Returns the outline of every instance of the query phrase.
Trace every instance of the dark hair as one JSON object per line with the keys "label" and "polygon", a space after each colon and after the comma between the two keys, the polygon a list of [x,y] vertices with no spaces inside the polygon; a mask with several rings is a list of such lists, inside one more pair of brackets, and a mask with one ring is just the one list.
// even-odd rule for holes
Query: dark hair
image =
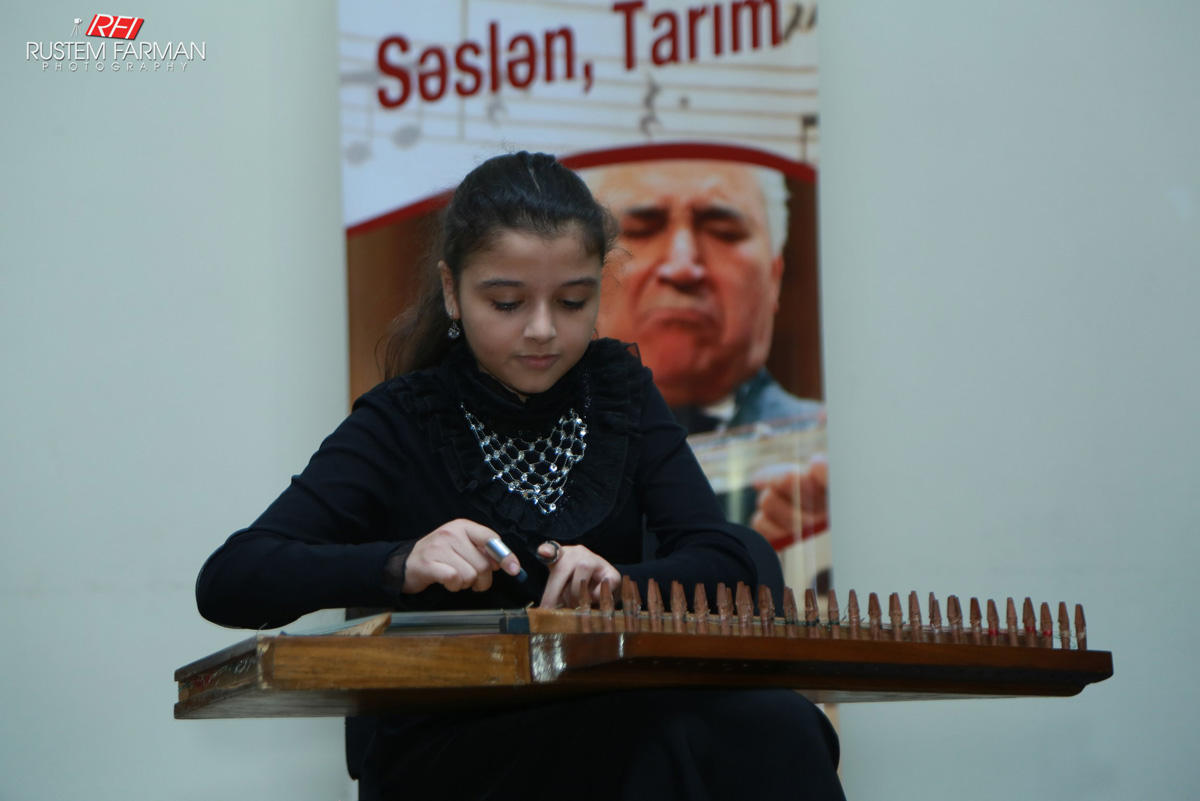
{"label": "dark hair", "polygon": [[441,216],[440,232],[425,271],[420,298],[393,321],[386,339],[384,362],[386,378],[439,363],[451,345],[446,333],[450,322],[445,310],[437,264],[440,259],[448,265],[456,286],[469,258],[490,248],[500,234],[514,230],[552,237],[577,224],[587,254],[603,260],[616,234],[611,215],[595,200],[581,178],[548,154],[521,152],[493,157],[472,170],[460,183]]}

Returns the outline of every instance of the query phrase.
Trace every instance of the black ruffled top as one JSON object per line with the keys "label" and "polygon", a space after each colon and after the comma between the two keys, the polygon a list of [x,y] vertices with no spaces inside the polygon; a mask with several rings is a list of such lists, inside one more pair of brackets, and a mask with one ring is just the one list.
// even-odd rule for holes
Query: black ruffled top
{"label": "black ruffled top", "polygon": [[[717,581],[756,583],[753,562],[729,526],[680,429],[632,347],[606,338],[592,342],[582,359],[549,390],[522,401],[479,369],[466,346],[455,347],[441,364],[387,381],[360,397],[349,417],[320,445],[307,466],[252,525],[233,534],[206,562],[196,583],[200,613],[218,624],[256,628],[280,626],[309,611],[336,607],[489,608],[520,606],[539,597],[549,572],[533,557],[537,546],[548,539],[585,546],[643,585],[653,576],[664,588],[672,580],[706,583],[713,598]],[[385,580],[387,561],[445,523],[462,517],[494,529],[517,555],[530,577],[524,586],[498,571],[490,591],[451,593],[438,585],[416,595],[402,595]],[[586,453],[572,468],[556,511],[546,515],[494,477],[463,414],[463,405],[497,434],[545,435],[569,407],[582,414],[588,428]],[[645,530],[653,531],[659,548],[646,559]]]}
{"label": "black ruffled top", "polygon": [[[643,407],[646,380],[635,350],[613,339],[593,341],[582,359],[548,391],[530,396],[524,401],[479,368],[465,343],[454,349],[440,368],[410,375],[393,387],[396,399],[427,423],[428,447],[439,455],[456,490],[465,496],[483,519],[502,521],[529,542],[553,539],[564,543],[576,541],[606,518],[631,492],[640,436],[636,411]],[[535,439],[549,431],[565,411],[572,408],[582,416],[588,429],[586,454],[568,474],[564,496],[555,512],[544,514],[520,494],[509,491],[483,460],[479,444],[466,422],[463,406],[497,433]]]}

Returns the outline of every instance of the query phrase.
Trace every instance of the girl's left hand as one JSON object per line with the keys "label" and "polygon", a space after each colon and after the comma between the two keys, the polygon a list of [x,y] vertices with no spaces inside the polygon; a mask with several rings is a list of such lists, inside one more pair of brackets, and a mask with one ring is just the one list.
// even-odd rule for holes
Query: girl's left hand
{"label": "girl's left hand", "polygon": [[[599,601],[601,585],[605,583],[614,589],[619,586],[621,579],[620,573],[608,562],[584,546],[559,546],[558,560],[550,566],[550,575],[539,605],[544,608],[577,607],[583,597],[590,597],[593,603]],[[538,549],[538,555],[548,559],[554,556],[555,546],[544,542]]]}

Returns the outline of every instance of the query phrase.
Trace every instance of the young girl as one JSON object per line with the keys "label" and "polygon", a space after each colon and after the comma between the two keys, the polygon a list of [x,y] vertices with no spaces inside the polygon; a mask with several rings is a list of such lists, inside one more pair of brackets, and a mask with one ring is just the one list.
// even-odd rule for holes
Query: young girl
{"label": "young girl", "polygon": [[[595,338],[602,270],[612,236],[608,217],[577,176],[546,155],[522,153],[491,158],[466,176],[446,209],[435,281],[388,342],[388,380],[359,398],[347,420],[323,443],[306,468],[252,526],[233,535],[204,565],[196,585],[200,612],[215,623],[251,628],[278,627],[316,609],[364,606],[401,610],[569,606],[628,575],[646,592],[646,581],[704,583],[713,598],[716,582],[756,584],[755,564],[722,513],[679,428],[634,351],[619,342]],[[349,754],[352,773],[360,777],[360,798],[839,798],[836,739],[823,714],[790,691],[657,690],[616,693],[500,711],[378,718]],[[643,531],[658,535],[655,558],[643,561]],[[488,546],[497,537],[511,553]]]}

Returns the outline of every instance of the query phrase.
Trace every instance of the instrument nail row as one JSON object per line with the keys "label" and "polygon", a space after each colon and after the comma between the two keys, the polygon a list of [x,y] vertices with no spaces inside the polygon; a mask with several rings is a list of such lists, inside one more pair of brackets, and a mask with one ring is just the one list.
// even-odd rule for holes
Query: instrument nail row
{"label": "instrument nail row", "polygon": [[667,605],[656,582],[650,578],[644,607],[636,582],[623,576],[618,610],[611,588],[604,584],[595,609],[589,600],[574,610],[545,610],[541,614],[575,617],[579,630],[697,633],[823,639],[837,639],[1054,648],[1056,638],[1060,649],[1087,650],[1086,626],[1082,605],[1075,605],[1073,632],[1066,602],[1057,604],[1057,632],[1049,603],[1042,602],[1037,613],[1031,598],[1025,597],[1020,618],[1013,598],[1007,597],[1005,623],[1002,628],[996,601],[986,600],[986,616],[978,598],[971,598],[966,620],[958,596],[947,596],[945,621],[937,598],[930,592],[925,618],[916,591],[909,593],[906,620],[898,592],[890,594],[886,622],[877,593],[869,593],[866,620],[861,617],[857,592],[850,590],[844,617],[841,613],[835,591],[828,591],[825,618],[821,620],[817,595],[812,589],[805,590],[802,616],[791,588],[785,588],[779,615],[769,587],[758,586],[756,605],[749,587],[740,581],[733,592],[724,584],[718,584],[714,614],[703,585],[695,586],[690,612],[683,585],[672,581]]}

